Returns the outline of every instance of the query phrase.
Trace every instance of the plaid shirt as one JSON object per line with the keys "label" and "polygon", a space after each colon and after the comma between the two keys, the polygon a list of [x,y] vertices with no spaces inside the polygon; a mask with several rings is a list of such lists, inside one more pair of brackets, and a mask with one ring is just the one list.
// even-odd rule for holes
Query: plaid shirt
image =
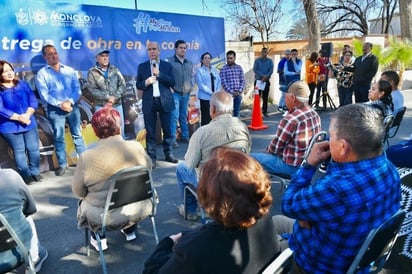
{"label": "plaid shirt", "polygon": [[306,150],[313,136],[321,130],[321,120],[319,115],[312,108],[307,105],[303,105],[302,107],[294,109],[285,116],[279,123],[276,134],[266,150],[266,152],[278,155],[282,158],[285,163],[294,166],[300,165],[302,161]]}
{"label": "plaid shirt", "polygon": [[294,256],[298,265],[303,268],[306,273],[345,273],[349,267],[370,230],[377,227],[396,212],[400,207],[401,196],[399,175],[395,167],[387,159],[384,153],[378,157],[357,162],[340,163],[330,162],[326,175],[311,185],[311,181],[317,169],[309,166],[300,168],[295,174],[282,199],[282,212],[293,219],[309,221],[312,229],[303,228],[296,222],[291,236],[289,240],[289,245],[294,252]]}
{"label": "plaid shirt", "polygon": [[245,79],[242,67],[240,65],[236,64],[230,66],[226,64],[221,70],[220,72],[221,84],[224,90],[231,93],[236,92],[242,92],[245,86]]}

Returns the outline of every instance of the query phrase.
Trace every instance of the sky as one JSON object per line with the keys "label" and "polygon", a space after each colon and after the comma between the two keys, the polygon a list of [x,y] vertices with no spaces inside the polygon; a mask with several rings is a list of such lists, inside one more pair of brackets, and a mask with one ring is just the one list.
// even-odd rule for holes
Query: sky
{"label": "sky", "polygon": [[[190,14],[204,16],[222,17],[224,18],[228,15],[221,6],[221,0],[204,0],[206,7],[203,5],[202,0],[69,0],[62,0],[59,2],[68,2],[77,4],[105,6],[110,7],[110,6],[120,8],[135,9],[137,3],[137,10],[143,10],[174,13],[185,14]],[[232,36],[232,30],[235,26],[225,19],[225,40],[234,40],[237,38]],[[276,26],[284,26],[283,29],[277,30],[282,33],[278,38],[284,37],[285,29],[293,22],[286,16]],[[287,10],[283,9],[284,14],[288,14]]]}
{"label": "sky", "polygon": [[72,0],[67,2],[90,5],[111,6],[121,8],[134,9],[137,3],[137,9],[142,10],[165,12],[198,15],[220,17],[225,17],[225,12],[220,7],[220,0],[205,0],[206,4],[206,7],[204,7],[201,0],[131,0]]}

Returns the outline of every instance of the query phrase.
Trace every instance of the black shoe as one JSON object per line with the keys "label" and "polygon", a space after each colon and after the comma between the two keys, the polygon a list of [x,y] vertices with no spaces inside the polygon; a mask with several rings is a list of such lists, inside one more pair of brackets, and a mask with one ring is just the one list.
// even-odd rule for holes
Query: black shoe
{"label": "black shoe", "polygon": [[265,117],[269,117],[270,116],[266,113],[263,113],[264,118]]}
{"label": "black shoe", "polygon": [[178,163],[178,159],[177,159],[171,154],[167,155],[166,154],[165,160],[168,162],[174,163]]}
{"label": "black shoe", "polygon": [[156,167],[156,159],[152,158],[151,160],[152,164],[152,169],[155,169]]}
{"label": "black shoe", "polygon": [[28,185],[31,185],[34,181],[34,179],[30,176],[31,177],[27,177],[23,178],[24,182]]}
{"label": "black shoe", "polygon": [[35,175],[32,175],[32,178],[35,180],[33,181],[40,182],[43,178],[44,177],[39,174]]}
{"label": "black shoe", "polygon": [[59,168],[55,170],[55,175],[58,176],[63,176],[65,174],[66,168],[64,167],[59,167]]}

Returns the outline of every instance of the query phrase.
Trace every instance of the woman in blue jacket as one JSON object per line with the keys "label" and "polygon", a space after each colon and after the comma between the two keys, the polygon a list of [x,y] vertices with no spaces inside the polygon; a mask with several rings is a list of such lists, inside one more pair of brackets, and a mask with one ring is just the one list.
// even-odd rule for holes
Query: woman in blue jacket
{"label": "woman in blue jacket", "polygon": [[[28,185],[34,181],[39,181],[43,178],[39,173],[40,156],[38,131],[34,113],[38,106],[37,100],[33,92],[26,82],[16,79],[13,66],[8,61],[0,60],[0,134],[7,142],[13,151],[15,161],[18,171]],[[26,153],[27,152],[28,160],[27,162]]]}
{"label": "woman in blue jacket", "polygon": [[202,126],[207,124],[210,122],[211,118],[209,113],[210,101],[212,95],[215,91],[219,91],[221,88],[221,82],[218,70],[211,65],[211,61],[212,57],[210,53],[206,52],[201,55],[201,67],[197,70],[196,77],[196,81],[198,88],[198,94],[197,96],[200,101],[201,121]]}

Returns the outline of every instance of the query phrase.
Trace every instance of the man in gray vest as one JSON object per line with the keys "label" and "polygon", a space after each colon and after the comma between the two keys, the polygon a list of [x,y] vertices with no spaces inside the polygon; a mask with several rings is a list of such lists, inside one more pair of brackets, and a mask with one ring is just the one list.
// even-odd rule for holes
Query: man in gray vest
{"label": "man in gray vest", "polygon": [[186,58],[186,54],[187,46],[185,41],[181,40],[177,40],[175,43],[175,54],[165,60],[173,66],[173,76],[176,84],[172,87],[174,100],[175,108],[171,115],[171,130],[173,147],[179,147],[176,141],[177,123],[179,121],[181,132],[181,140],[186,143],[188,143],[189,137],[189,132],[187,118],[187,113],[190,94],[193,88],[194,81],[193,80],[193,63]]}

